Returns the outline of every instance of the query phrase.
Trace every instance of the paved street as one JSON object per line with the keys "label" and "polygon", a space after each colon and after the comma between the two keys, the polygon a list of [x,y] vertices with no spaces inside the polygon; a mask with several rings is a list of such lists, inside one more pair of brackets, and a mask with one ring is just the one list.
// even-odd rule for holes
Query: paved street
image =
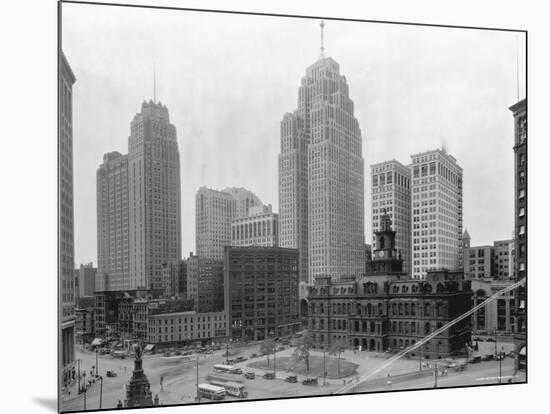
{"label": "paved street", "polygon": [[[363,375],[385,361],[386,355],[366,352],[346,351],[341,358],[358,365],[357,371],[347,378],[328,380],[327,385],[322,386],[322,378],[319,378],[319,386],[303,386],[300,381],[306,377],[298,375],[298,383],[286,383],[283,378],[294,373],[278,369],[276,380],[267,380],[260,377],[267,371],[263,369],[250,368],[249,364],[267,357],[249,360],[236,365],[244,371],[252,371],[256,373],[256,379],[250,381],[242,376],[235,376],[245,385],[248,392],[248,399],[330,394],[342,387],[344,383],[355,380],[359,375]],[[157,394],[162,405],[193,403],[196,395],[196,355],[191,355],[192,361],[185,361],[180,357],[165,357],[161,355],[144,356],[143,364],[145,372],[150,382],[153,397]],[[106,355],[98,356],[99,374],[103,376],[102,408],[115,408],[119,399],[123,400],[125,396],[124,388],[131,376],[134,363],[133,357],[122,360]],[[402,359],[375,375],[371,380],[379,380],[375,383],[364,383],[357,387],[355,391],[386,391],[390,389],[412,389],[433,387],[434,382],[433,376],[392,383],[391,388],[379,382],[388,376],[394,377],[409,372],[418,371],[419,361]],[[448,376],[438,378],[438,387],[496,383],[498,374],[498,361],[489,361],[476,364],[470,364],[465,371],[459,373],[452,370],[448,370]],[[207,375],[212,372],[213,366],[225,362],[225,354],[223,350],[210,354],[199,357],[199,383],[206,382]],[[64,393],[62,407],[64,411],[84,410],[84,395],[77,395],[77,384],[72,387],[70,396]],[[96,360],[95,353],[78,349],[76,358],[81,360],[81,372],[87,372],[87,378]],[[86,409],[98,409],[100,401],[100,382],[95,382],[86,394]],[[233,350],[231,358],[241,355],[247,357],[258,351],[258,344]],[[502,366],[503,376],[513,375],[513,358],[504,358]],[[293,349],[277,352],[278,357],[291,356]],[[112,378],[106,377],[106,370],[116,371],[117,377]],[[312,355],[322,357],[322,352],[312,351]],[[237,397],[227,396],[225,400],[235,400]],[[160,387],[160,377],[163,376],[163,388]],[[521,377],[515,377],[514,382],[521,381]],[[336,358],[327,354],[326,358]],[[270,359],[272,367],[273,359],[271,355]]]}

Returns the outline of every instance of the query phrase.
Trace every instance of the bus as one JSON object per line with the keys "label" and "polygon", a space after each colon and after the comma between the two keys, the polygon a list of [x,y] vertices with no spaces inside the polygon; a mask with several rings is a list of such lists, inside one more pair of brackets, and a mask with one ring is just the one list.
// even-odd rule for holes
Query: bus
{"label": "bus", "polygon": [[246,390],[244,385],[239,383],[233,382],[228,382],[212,379],[208,381],[213,385],[218,386],[224,388],[227,394],[240,398],[247,398],[248,394]]}
{"label": "bus", "polygon": [[242,374],[242,370],[239,368],[230,365],[216,364],[213,368],[215,372],[220,372],[234,374]]}
{"label": "bus", "polygon": [[207,398],[213,400],[221,400],[225,398],[226,390],[222,387],[217,386],[205,383],[201,383],[198,388],[200,398]]}

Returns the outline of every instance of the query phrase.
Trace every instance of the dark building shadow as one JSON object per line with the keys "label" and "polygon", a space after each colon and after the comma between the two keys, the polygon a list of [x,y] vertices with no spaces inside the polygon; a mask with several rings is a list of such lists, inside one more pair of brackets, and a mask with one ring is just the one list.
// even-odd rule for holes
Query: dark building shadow
{"label": "dark building shadow", "polygon": [[46,397],[33,397],[33,402],[46,408],[53,412],[57,412],[57,400],[56,398]]}

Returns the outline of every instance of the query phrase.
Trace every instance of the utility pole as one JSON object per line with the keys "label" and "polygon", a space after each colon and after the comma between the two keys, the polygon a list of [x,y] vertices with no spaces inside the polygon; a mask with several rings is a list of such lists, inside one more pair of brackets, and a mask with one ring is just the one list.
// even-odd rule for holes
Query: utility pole
{"label": "utility pole", "polygon": [[435,366],[434,371],[434,378],[435,382],[434,384],[434,388],[437,388],[438,371],[438,369],[437,362],[434,362]]}
{"label": "utility pole", "polygon": [[85,386],[84,391],[84,410],[86,410],[86,397],[87,389]]}
{"label": "utility pole", "polygon": [[196,368],[196,385],[197,401],[200,402],[199,383],[199,356],[197,353]]}
{"label": "utility pole", "polygon": [[499,380],[498,382],[499,384],[502,383],[502,360],[504,357],[503,346],[502,349],[500,353],[498,359],[499,357]]}
{"label": "utility pole", "polygon": [[82,360],[78,359],[77,361],[78,365],[78,389],[77,393],[80,393],[81,388],[80,383],[80,374],[81,376],[80,369],[80,361]]}
{"label": "utility pole", "polygon": [[99,408],[101,411],[102,407],[102,396],[103,382],[103,378],[101,375],[100,378],[99,378],[101,382],[100,387],[100,393]]}
{"label": "utility pole", "polygon": [[96,376],[98,376],[98,348],[96,345]]}
{"label": "utility pole", "polygon": [[422,346],[424,345],[421,345],[419,349],[419,371],[422,371]]}
{"label": "utility pole", "polygon": [[325,359],[326,351],[324,347],[323,348],[323,385],[326,385],[326,357]]}

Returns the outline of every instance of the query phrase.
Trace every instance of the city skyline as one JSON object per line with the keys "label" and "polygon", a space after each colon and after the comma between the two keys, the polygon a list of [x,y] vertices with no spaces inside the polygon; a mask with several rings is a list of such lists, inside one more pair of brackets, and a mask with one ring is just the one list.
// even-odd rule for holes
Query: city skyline
{"label": "city skyline", "polygon": [[[69,17],[64,19],[64,50],[81,81],[75,96],[75,117],[76,121],[75,162],[80,166],[75,173],[75,265],[96,260],[96,227],[89,217],[95,217],[95,173],[104,153],[116,150],[123,152],[129,135],[128,121],[143,101],[153,96],[153,62],[156,66],[157,98],[170,108],[172,121],[177,129],[181,156],[182,228],[182,252],[194,251],[195,231],[194,194],[202,184],[211,188],[244,187],[258,194],[259,198],[279,212],[277,189],[277,155],[279,151],[279,126],[281,114],[296,106],[298,81],[306,67],[316,60],[320,43],[318,21],[264,17],[255,21],[246,16],[225,16],[179,12],[171,15],[155,10],[152,16],[140,10],[124,11],[125,22],[112,28],[104,13],[116,15],[119,11],[114,7],[102,12],[83,6],[89,26],[76,30]],[[365,241],[371,240],[370,209],[370,164],[396,159],[406,164],[411,154],[445,146],[464,169],[464,225],[474,236],[473,244],[488,244],[495,240],[509,238],[513,228],[513,173],[508,167],[514,157],[509,151],[513,140],[506,108],[516,101],[516,34],[503,32],[459,31],[442,28],[417,28],[369,23],[330,22],[325,23],[325,54],[338,61],[353,93],[357,117],[362,128],[363,156],[365,160]],[[185,30],[199,36],[205,21],[216,25],[218,32],[201,38],[200,44],[208,53],[186,44],[180,59],[165,42],[155,42],[165,30],[179,33],[174,25],[184,22]],[[238,45],[250,47],[250,54],[242,55],[242,62],[230,64],[222,78],[216,68],[216,59],[227,59]],[[131,26],[146,15],[149,24],[139,29],[144,51],[137,53],[131,48]],[[241,29],[235,30],[235,19],[244,19],[245,26],[258,31],[258,40],[248,41]],[[104,29],[93,44],[89,44],[89,29],[97,30],[97,23]],[[365,39],[365,44],[354,43],[353,49],[346,42],[352,35]],[[114,43],[108,34],[111,29],[121,30],[122,35]],[[428,79],[421,69],[440,64],[441,73],[430,68]],[[200,67],[205,82],[191,82]],[[197,62],[196,69],[181,63],[186,57]],[[99,62],[93,63],[94,53],[101,53],[105,67]],[[293,40],[293,50],[284,47],[290,36],[298,34]],[[64,16],[79,14],[65,4]],[[398,51],[406,36],[409,52]],[[136,65],[136,71],[127,71],[119,64]],[[220,55],[212,58],[212,47],[217,45]],[[99,109],[96,101],[102,94],[105,104]],[[160,18],[167,28],[150,24]],[[442,54],[454,40],[455,50]],[[409,68],[403,69],[398,60],[408,61]],[[490,201],[494,209],[483,209]],[[231,38],[220,42],[230,31]],[[377,34],[385,41],[376,43]],[[212,157],[219,151],[224,157]],[[264,81],[267,72],[271,83]],[[277,64],[286,56],[284,65]]]}

